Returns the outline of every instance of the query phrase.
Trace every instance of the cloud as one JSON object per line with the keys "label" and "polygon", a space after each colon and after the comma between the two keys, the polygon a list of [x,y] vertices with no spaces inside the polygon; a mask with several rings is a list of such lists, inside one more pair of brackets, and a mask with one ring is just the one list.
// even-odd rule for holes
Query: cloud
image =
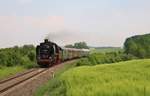
{"label": "cloud", "polygon": [[36,29],[43,29],[49,31],[57,31],[61,29],[63,29],[64,25],[64,18],[61,16],[49,16],[45,18],[34,18],[34,19],[31,17],[28,18],[32,21],[32,24],[31,25]]}
{"label": "cloud", "polygon": [[24,16],[0,16],[0,47],[10,46],[17,45],[21,45],[29,43],[38,43],[44,39],[47,33],[48,34],[50,32],[58,32],[56,31],[64,29],[64,17],[62,16],[52,16],[42,17]]}
{"label": "cloud", "polygon": [[10,32],[24,31],[31,28],[31,29],[36,30],[40,30],[55,31],[60,29],[64,27],[64,20],[63,16],[53,16],[41,17],[25,16],[0,16],[0,31],[3,32],[8,32],[12,31]]}

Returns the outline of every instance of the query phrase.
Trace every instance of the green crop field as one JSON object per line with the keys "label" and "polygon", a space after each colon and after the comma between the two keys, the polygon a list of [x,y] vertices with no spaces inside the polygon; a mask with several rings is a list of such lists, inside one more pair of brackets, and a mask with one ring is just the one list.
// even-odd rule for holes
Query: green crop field
{"label": "green crop field", "polygon": [[144,59],[142,60],[135,60],[117,63],[111,64],[97,65],[92,67],[90,66],[84,66],[71,69],[62,74],[59,79],[60,80],[59,85],[55,86],[55,90],[59,89],[55,95],[53,93],[53,96],[150,96],[150,59]]}

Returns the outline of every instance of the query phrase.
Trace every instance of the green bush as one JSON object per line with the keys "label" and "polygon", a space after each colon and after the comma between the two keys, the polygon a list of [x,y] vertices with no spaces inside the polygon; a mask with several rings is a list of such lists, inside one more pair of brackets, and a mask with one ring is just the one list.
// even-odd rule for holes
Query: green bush
{"label": "green bush", "polygon": [[85,65],[92,65],[92,63],[88,61],[90,60],[87,58],[83,58],[79,60],[76,65],[78,66]]}
{"label": "green bush", "polygon": [[35,61],[35,52],[34,51],[30,51],[28,54],[28,59],[29,57],[30,61]]}
{"label": "green bush", "polygon": [[36,66],[35,53],[35,47],[32,45],[23,45],[25,46],[21,47],[16,46],[12,48],[10,48],[0,49],[0,66],[2,67],[17,66],[23,66],[27,68],[30,68]]}
{"label": "green bush", "polygon": [[93,65],[102,64],[109,63],[113,63],[117,62],[130,60],[135,59],[136,59],[138,58],[130,54],[126,54],[123,52],[108,52],[106,53],[96,53],[88,54],[90,55],[86,58],[84,58],[78,61],[77,66],[90,65],[90,66]]}

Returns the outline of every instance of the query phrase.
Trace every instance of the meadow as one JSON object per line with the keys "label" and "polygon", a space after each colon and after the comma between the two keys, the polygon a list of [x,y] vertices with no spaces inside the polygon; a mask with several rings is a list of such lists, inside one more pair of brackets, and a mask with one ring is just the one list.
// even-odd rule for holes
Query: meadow
{"label": "meadow", "polygon": [[48,94],[53,94],[53,96],[150,96],[150,59],[145,59],[141,60],[134,60],[122,62],[117,63],[100,65],[90,66],[83,66],[74,68],[67,71],[62,74],[53,85],[53,90],[47,92],[48,96],[50,95]]}
{"label": "meadow", "polygon": [[19,66],[15,66],[11,67],[4,67],[0,68],[0,80],[6,78],[19,72],[21,72],[27,70],[25,67]]}
{"label": "meadow", "polygon": [[102,53],[115,52],[121,51],[122,53],[123,49],[119,47],[99,47],[97,48],[90,48],[90,52],[91,54],[94,53]]}

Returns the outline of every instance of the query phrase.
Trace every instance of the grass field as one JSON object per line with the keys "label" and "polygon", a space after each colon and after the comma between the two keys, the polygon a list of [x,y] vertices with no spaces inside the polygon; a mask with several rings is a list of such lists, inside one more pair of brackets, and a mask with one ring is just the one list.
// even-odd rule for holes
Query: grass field
{"label": "grass field", "polygon": [[[118,63],[101,65],[91,66],[84,66],[71,69],[62,74],[59,78],[59,82],[57,81],[55,88],[55,94],[52,95],[55,96],[150,96],[150,59],[146,59],[142,60],[135,60],[123,62]],[[53,90],[52,89],[49,93],[53,92]],[[51,96],[49,95],[48,95],[46,96]]]}
{"label": "grass field", "polygon": [[107,48],[103,47],[105,48],[98,48],[94,49],[96,48],[91,48],[90,51],[90,53],[100,53],[113,52],[123,51],[124,50],[118,47],[107,47],[109,48],[105,47]]}
{"label": "grass field", "polygon": [[27,70],[23,67],[19,66],[15,66],[13,67],[4,67],[0,68],[0,80],[5,78],[9,76],[17,73],[22,71]]}

